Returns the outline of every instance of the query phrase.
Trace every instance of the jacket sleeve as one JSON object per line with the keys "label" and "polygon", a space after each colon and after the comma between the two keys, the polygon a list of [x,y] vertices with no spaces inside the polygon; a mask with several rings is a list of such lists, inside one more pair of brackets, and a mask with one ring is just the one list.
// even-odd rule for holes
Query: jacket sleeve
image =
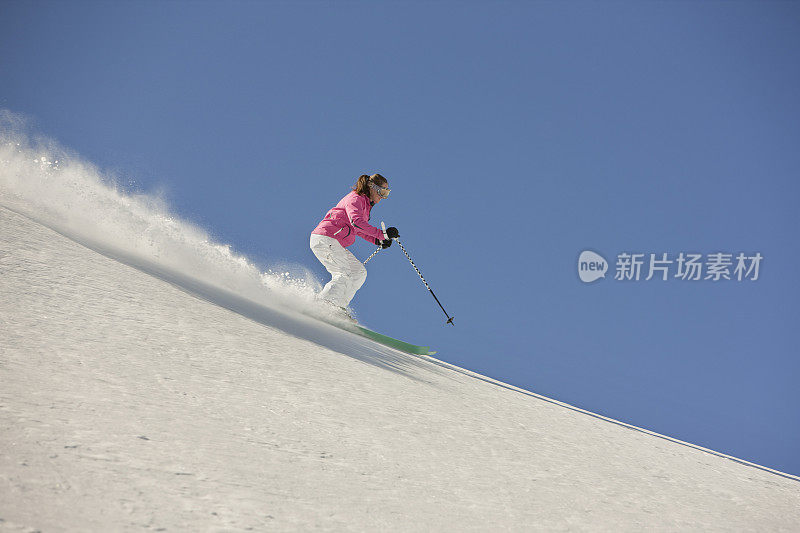
{"label": "jacket sleeve", "polygon": [[355,233],[371,243],[375,243],[375,239],[384,240],[383,231],[369,224],[366,213],[366,201],[362,196],[355,196],[346,202],[344,207],[350,223],[353,226]]}

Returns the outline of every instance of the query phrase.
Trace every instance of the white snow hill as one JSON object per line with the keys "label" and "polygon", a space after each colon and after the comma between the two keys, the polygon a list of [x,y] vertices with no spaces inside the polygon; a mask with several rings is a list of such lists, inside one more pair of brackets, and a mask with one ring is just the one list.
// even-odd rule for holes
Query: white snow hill
{"label": "white snow hill", "polygon": [[405,355],[286,309],[272,308],[174,270],[99,253],[13,211],[0,207],[0,531],[229,531],[344,530],[367,531],[470,531],[657,530],[800,531],[800,479],[621,424],[428,358]]}

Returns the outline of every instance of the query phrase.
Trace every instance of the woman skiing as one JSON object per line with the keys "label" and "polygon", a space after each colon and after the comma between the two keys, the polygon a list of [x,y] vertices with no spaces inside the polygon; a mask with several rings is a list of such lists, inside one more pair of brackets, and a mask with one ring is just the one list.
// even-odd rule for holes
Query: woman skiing
{"label": "woman skiing", "polygon": [[357,291],[365,281],[367,273],[363,264],[346,248],[353,244],[357,235],[386,249],[399,234],[395,227],[387,228],[385,236],[382,230],[369,224],[371,208],[389,196],[388,181],[380,174],[360,175],[351,192],[329,211],[310,235],[310,249],[332,276],[317,297],[329,302],[343,311],[349,317],[347,307]]}

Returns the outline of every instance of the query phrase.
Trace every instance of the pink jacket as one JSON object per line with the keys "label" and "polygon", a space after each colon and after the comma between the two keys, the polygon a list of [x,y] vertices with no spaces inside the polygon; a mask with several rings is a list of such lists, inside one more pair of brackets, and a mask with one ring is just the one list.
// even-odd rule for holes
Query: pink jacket
{"label": "pink jacket", "polygon": [[325,217],[311,233],[323,235],[337,239],[344,248],[354,243],[356,234],[374,244],[376,239],[383,240],[384,236],[382,230],[368,224],[372,205],[367,196],[359,195],[353,190],[343,198],[336,206],[329,210]]}

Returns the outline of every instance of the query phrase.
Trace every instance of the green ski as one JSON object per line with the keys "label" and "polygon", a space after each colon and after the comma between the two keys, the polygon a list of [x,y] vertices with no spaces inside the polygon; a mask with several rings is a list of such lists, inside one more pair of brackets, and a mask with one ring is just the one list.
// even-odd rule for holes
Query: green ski
{"label": "green ski", "polygon": [[420,346],[405,342],[371,330],[353,321],[342,319],[335,319],[330,316],[324,316],[308,313],[303,313],[335,327],[358,335],[403,352],[415,355],[432,355],[438,353],[425,346]]}
{"label": "green ski", "polygon": [[354,325],[356,332],[360,335],[375,341],[386,346],[411,354],[420,355],[433,355],[437,352],[429,350],[430,347],[414,345],[365,328],[359,325]]}

